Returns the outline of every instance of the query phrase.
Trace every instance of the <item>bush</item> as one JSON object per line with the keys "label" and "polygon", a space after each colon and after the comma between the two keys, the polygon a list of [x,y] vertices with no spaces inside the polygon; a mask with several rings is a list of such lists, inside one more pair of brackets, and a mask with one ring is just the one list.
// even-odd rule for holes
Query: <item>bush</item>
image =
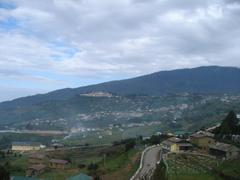
{"label": "bush", "polygon": [[85,168],[87,166],[84,164],[78,164],[78,168],[81,169]]}
{"label": "bush", "polygon": [[10,180],[10,173],[2,166],[0,166],[0,179],[3,180]]}
{"label": "bush", "polygon": [[88,170],[91,171],[96,171],[98,169],[98,165],[94,163],[92,163],[88,165]]}
{"label": "bush", "polygon": [[164,163],[163,162],[162,160],[159,165],[158,163],[155,170],[155,171],[153,175],[152,180],[166,180],[168,179],[166,173],[166,167]]}

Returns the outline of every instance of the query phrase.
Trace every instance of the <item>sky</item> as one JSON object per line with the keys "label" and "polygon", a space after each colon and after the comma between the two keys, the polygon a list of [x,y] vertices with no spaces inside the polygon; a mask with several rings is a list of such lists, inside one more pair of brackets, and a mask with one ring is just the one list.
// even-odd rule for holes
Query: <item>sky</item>
{"label": "sky", "polygon": [[109,0],[0,0],[0,101],[10,100],[18,97],[48,92],[57,89],[69,87],[76,87],[108,81],[129,78],[163,70],[167,70],[212,65],[240,67],[240,0]]}

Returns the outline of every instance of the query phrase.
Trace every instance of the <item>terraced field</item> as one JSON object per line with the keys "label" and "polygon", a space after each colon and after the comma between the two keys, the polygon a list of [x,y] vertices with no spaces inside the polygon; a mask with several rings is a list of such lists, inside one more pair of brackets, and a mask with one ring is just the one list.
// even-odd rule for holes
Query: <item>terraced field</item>
{"label": "terraced field", "polygon": [[217,167],[219,163],[219,161],[215,159],[205,156],[198,155],[180,154],[170,154],[167,159],[168,169],[168,175],[170,180],[180,179],[196,179],[203,179],[207,180],[216,179],[220,179],[222,178],[216,176],[215,174],[211,172],[212,168]]}

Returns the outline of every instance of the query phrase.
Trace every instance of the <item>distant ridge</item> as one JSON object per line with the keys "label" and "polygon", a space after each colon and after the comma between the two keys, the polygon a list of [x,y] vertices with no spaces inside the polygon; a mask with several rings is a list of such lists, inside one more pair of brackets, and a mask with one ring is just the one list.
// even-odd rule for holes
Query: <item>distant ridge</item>
{"label": "distant ridge", "polygon": [[3,107],[7,108],[19,106],[30,105],[47,101],[54,100],[63,100],[71,98],[79,94],[94,92],[108,92],[114,94],[122,95],[135,94],[141,94],[153,96],[158,96],[171,93],[204,93],[202,94],[211,93],[240,93],[240,69],[235,67],[206,66],[189,69],[182,69],[167,71],[162,71],[130,79],[115,81],[107,82],[99,84],[76,88],[70,88],[62,89],[45,94],[38,95],[20,98],[11,101],[0,103],[0,108]]}

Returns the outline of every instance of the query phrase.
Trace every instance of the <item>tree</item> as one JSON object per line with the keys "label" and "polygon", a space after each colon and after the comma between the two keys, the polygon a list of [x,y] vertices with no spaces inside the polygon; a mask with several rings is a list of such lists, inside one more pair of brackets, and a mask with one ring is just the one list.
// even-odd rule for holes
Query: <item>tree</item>
{"label": "tree", "polygon": [[156,168],[152,177],[152,180],[166,180],[168,179],[166,173],[166,166],[162,160],[159,165],[158,163],[156,166]]}
{"label": "tree", "polygon": [[134,148],[136,143],[134,139],[130,139],[130,140],[126,142],[125,147],[125,152],[126,152]]}
{"label": "tree", "polygon": [[0,156],[3,160],[5,157],[5,152],[4,151],[0,151]]}
{"label": "tree", "polygon": [[237,133],[238,129],[238,120],[236,114],[235,115],[234,111],[230,111],[226,118],[222,121],[221,125],[215,130],[215,133],[220,135],[220,136],[224,135],[228,135],[232,134]]}
{"label": "tree", "polygon": [[4,168],[8,169],[7,170],[11,169],[11,163],[8,161],[7,160],[4,164]]}
{"label": "tree", "polygon": [[98,165],[94,163],[92,163],[88,165],[88,170],[91,171],[96,171],[98,169]]}
{"label": "tree", "polygon": [[10,175],[8,171],[2,166],[0,166],[0,179],[3,180],[10,180]]}

